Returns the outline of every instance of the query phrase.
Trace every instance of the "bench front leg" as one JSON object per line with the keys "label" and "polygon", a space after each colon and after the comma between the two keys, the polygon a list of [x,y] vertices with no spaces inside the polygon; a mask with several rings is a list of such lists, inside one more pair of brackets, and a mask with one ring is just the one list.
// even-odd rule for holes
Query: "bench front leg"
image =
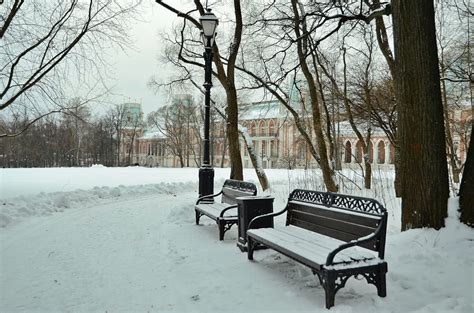
{"label": "bench front leg", "polygon": [[387,264],[383,263],[378,266],[376,274],[376,284],[377,292],[380,297],[386,297],[386,280]]}
{"label": "bench front leg", "polygon": [[219,240],[222,241],[223,241],[225,232],[225,221],[219,218],[218,217],[217,222],[219,230]]}
{"label": "bench front leg", "polygon": [[197,210],[195,210],[195,219],[196,225],[199,225],[200,218],[203,214]]}
{"label": "bench front leg", "polygon": [[377,290],[378,296],[382,297],[386,297],[386,273],[380,273],[380,271],[377,275]]}
{"label": "bench front leg", "polygon": [[335,273],[331,271],[324,271],[322,274],[322,284],[325,291],[325,305],[327,309],[329,309],[333,306],[334,306],[335,301],[336,285],[335,283],[336,277]]}
{"label": "bench front leg", "polygon": [[253,260],[253,252],[255,247],[255,243],[253,239],[249,236],[248,235],[247,242],[247,246],[248,260]]}

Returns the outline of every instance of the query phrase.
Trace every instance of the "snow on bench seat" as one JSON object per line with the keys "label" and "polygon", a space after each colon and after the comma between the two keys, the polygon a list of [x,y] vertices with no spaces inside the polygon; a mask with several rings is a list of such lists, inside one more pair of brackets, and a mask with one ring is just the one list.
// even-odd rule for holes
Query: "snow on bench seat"
{"label": "snow on bench seat", "polygon": [[[295,226],[290,225],[271,228],[250,229],[247,233],[261,242],[265,245],[283,253],[289,255],[295,255],[304,263],[310,267],[319,269],[326,263],[327,255],[345,242],[340,240],[336,239]],[[375,253],[367,249],[355,246],[344,250],[338,253],[334,259],[334,263],[352,262],[347,266],[352,266],[357,267],[358,261],[362,261],[371,260],[384,262],[378,258]]]}
{"label": "snow on bench seat", "polygon": [[[229,203],[220,203],[214,202],[216,203],[201,203],[196,205],[196,210],[198,210],[202,212],[206,215],[217,221],[217,218],[219,218],[220,214],[225,208],[229,207]],[[237,208],[235,208],[235,210],[231,209],[230,211],[234,211],[235,215],[229,216],[228,214],[223,217],[226,218],[232,218],[237,219]],[[232,212],[227,212],[230,213]]]}

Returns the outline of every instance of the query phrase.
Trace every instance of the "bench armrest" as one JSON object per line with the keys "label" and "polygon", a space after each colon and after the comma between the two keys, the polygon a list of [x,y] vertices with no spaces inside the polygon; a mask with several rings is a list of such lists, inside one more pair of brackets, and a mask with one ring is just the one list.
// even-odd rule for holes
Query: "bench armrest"
{"label": "bench armrest", "polygon": [[[384,217],[379,224],[375,232],[368,235],[346,243],[341,245],[330,253],[329,254],[326,261],[326,266],[333,265],[334,259],[337,253],[345,249],[356,246],[373,241],[382,236],[386,236],[386,217]],[[379,253],[380,256],[380,250]]]}
{"label": "bench armrest", "polygon": [[247,229],[252,229],[252,225],[256,223],[257,220],[266,218],[278,216],[286,212],[287,211],[287,207],[285,207],[282,211],[278,212],[270,213],[262,215],[257,216],[251,220],[249,224]]}
{"label": "bench armrest", "polygon": [[236,205],[232,205],[228,207],[221,211],[220,216],[220,218],[224,217],[224,213],[229,210],[232,209],[233,209],[238,207],[237,203]]}
{"label": "bench armrest", "polygon": [[218,196],[222,194],[222,189],[219,193],[211,195],[206,195],[198,198],[197,202],[196,200],[196,205],[200,203],[202,200],[211,199]]}

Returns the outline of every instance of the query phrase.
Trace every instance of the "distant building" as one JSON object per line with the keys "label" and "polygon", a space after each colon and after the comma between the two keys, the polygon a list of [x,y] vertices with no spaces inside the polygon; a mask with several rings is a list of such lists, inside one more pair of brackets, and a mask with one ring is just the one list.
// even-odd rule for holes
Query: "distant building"
{"label": "distant building", "polygon": [[[186,139],[198,137],[193,135],[195,127],[183,130],[183,124],[189,126],[193,121],[188,119],[184,116],[176,121],[172,120],[166,120],[163,115],[163,125],[152,125],[144,126],[140,132],[134,143],[134,152],[130,164],[137,164],[150,167],[181,167],[180,159],[176,155],[180,153],[184,156],[184,163],[186,167],[190,164],[196,166],[200,163],[196,158],[200,159],[200,142],[192,142],[193,150],[192,152],[189,144],[183,147],[183,151],[179,151],[179,145],[176,136],[186,137]],[[173,96],[170,107],[174,108],[181,107],[193,109],[193,97],[187,93]],[[142,112],[136,106],[133,112]],[[174,132],[174,125],[176,128]]]}
{"label": "distant building", "polygon": [[[261,161],[264,168],[316,168],[318,165],[311,154],[306,142],[297,128],[291,115],[286,108],[277,101],[262,101],[256,103],[242,104],[239,108],[239,124],[246,128],[252,139],[253,147]],[[177,167],[181,166],[181,162],[172,151],[171,136],[162,130],[144,127],[136,131],[136,138],[133,142],[133,147],[125,145],[124,150],[133,151],[130,163],[144,166]],[[359,167],[359,163],[363,162],[362,144],[347,121],[342,120],[335,125],[335,139],[338,144],[338,157],[343,167]],[[452,121],[452,133],[457,156],[460,162],[464,162],[466,155],[466,146],[473,113],[471,107],[462,107],[449,113]],[[395,159],[395,149],[385,133],[379,128],[372,125],[368,156],[373,166],[391,166]],[[230,160],[226,135],[225,122],[213,122],[211,126],[211,162],[216,167],[230,167]],[[186,149],[187,166],[196,166],[200,163],[201,143],[195,140],[193,150]],[[240,140],[243,166],[251,169],[252,164],[243,140]],[[181,95],[174,98],[171,105],[188,104],[193,101],[190,95]],[[137,106],[130,106],[131,120],[135,118],[142,118],[141,108]],[[188,128],[187,133],[188,138],[197,138],[195,128]],[[369,125],[359,126],[365,138]],[[307,128],[314,144],[315,138],[312,127]],[[130,134],[123,139],[127,144],[132,144]],[[311,119],[306,119],[309,124]],[[194,162],[189,161],[194,158]]]}
{"label": "distant building", "polygon": [[124,118],[125,126],[128,127],[135,127],[139,124],[143,122],[143,112],[140,103],[125,103],[123,104],[124,110],[125,111]]}
{"label": "distant building", "polygon": [[[277,101],[265,101],[246,105],[240,107],[240,124],[246,128],[253,141],[253,147],[261,161],[264,168],[314,168],[318,166],[309,149],[306,142],[300,133],[288,111]],[[336,139],[339,143],[339,158],[341,162],[349,165],[362,162],[362,146],[348,122],[343,121],[339,123]],[[376,127],[372,127],[371,143],[369,150],[369,158],[374,164],[385,165],[394,164],[394,148],[383,131]],[[229,157],[227,152],[223,155],[224,143],[222,139],[224,135],[223,123],[215,126],[216,140],[214,151],[214,162],[217,166],[222,163],[222,155],[224,159],[223,166],[229,166]],[[243,163],[244,167],[253,167],[244,144],[242,141],[241,146]],[[314,144],[315,138],[311,126],[308,129]]]}
{"label": "distant building", "polygon": [[122,129],[119,160],[120,158],[120,164],[127,165],[137,164],[136,157],[135,159],[136,151],[137,139],[143,134],[145,125],[143,119],[143,112],[140,103],[123,103],[122,106],[123,112]]}
{"label": "distant building", "polygon": [[135,161],[142,166],[153,167],[172,167],[176,166],[173,162],[173,158],[167,152],[166,143],[167,137],[157,129],[147,129],[137,140],[137,152],[135,155]]}
{"label": "distant building", "polygon": [[[253,147],[261,161],[264,168],[314,168],[318,166],[311,154],[306,142],[295,125],[292,117],[286,109],[277,101],[263,101],[256,103],[242,105],[239,109],[239,123],[246,128],[253,141]],[[339,159],[343,167],[354,167],[363,162],[363,155],[362,144],[352,129],[348,121],[343,120],[335,125],[335,139],[338,143]],[[376,126],[370,125],[371,133],[368,156],[371,163],[376,166],[392,166],[395,161],[395,148],[384,131]],[[472,108],[464,106],[450,113],[452,117],[452,133],[457,156],[461,164],[465,161],[467,150],[468,136],[473,115]],[[225,132],[223,122],[214,126],[213,158],[215,166],[230,166],[230,161],[224,138]],[[249,168],[252,164],[243,141],[241,141],[242,158],[244,167]],[[366,136],[369,125],[359,126],[361,132]],[[310,131],[313,144],[315,140],[314,132]]]}

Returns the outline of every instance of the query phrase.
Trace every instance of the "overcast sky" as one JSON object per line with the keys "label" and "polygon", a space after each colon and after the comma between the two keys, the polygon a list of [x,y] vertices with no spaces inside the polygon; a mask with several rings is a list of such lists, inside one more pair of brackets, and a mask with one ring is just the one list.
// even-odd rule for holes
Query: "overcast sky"
{"label": "overcast sky", "polygon": [[[111,76],[115,78],[108,83],[113,86],[113,92],[121,96],[112,98],[114,102],[138,102],[142,103],[142,107],[145,114],[157,109],[157,107],[167,102],[167,95],[164,93],[155,94],[147,85],[151,77],[155,75],[163,79],[170,75],[171,69],[160,63],[158,59],[161,49],[159,34],[171,28],[172,24],[178,22],[179,18],[162,7],[153,1],[146,0],[142,7],[142,21],[138,21],[134,22],[130,31],[130,35],[134,43],[134,50],[130,49],[125,53],[120,51],[112,54],[111,59],[112,67]],[[180,0],[168,1],[173,4],[187,2]]]}

